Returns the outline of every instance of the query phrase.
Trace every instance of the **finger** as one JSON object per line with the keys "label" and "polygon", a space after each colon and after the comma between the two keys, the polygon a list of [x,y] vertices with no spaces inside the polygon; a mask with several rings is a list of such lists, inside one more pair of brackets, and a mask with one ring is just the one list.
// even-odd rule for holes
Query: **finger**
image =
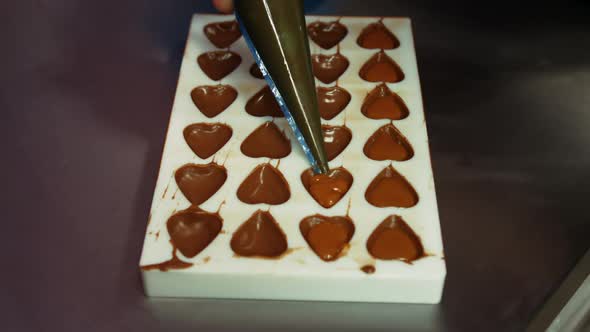
{"label": "finger", "polygon": [[233,11],[233,0],[213,0],[213,4],[216,9],[223,13],[232,13]]}

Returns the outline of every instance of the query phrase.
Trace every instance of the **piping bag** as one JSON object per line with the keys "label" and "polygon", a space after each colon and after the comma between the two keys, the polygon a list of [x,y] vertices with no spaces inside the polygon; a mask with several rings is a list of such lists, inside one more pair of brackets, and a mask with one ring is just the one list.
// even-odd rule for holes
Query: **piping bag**
{"label": "piping bag", "polygon": [[329,169],[324,146],[312,67],[302,0],[234,0],[235,14],[243,36],[259,68],[271,90],[311,165],[316,173],[327,173]]}

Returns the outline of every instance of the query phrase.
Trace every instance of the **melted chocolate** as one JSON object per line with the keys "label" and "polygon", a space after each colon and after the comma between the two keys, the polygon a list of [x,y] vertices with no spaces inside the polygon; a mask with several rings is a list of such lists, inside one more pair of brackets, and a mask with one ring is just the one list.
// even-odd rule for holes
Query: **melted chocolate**
{"label": "melted chocolate", "polygon": [[312,62],[313,72],[316,78],[318,78],[322,82],[327,84],[335,81],[345,72],[349,65],[348,59],[339,53],[329,55],[317,54],[312,55]]}
{"label": "melted chocolate", "polygon": [[199,158],[204,159],[208,158],[214,154],[228,142],[232,135],[232,129],[227,125],[220,123],[198,123],[187,126],[183,131],[183,135],[187,143],[192,150]]}
{"label": "melted chocolate", "polygon": [[199,205],[206,201],[218,191],[227,179],[227,172],[224,167],[214,163],[204,164],[205,165],[190,164],[184,165],[175,172],[175,179],[179,188],[186,198],[194,205]]}
{"label": "melted chocolate", "polygon": [[413,188],[404,177],[400,174],[390,165],[378,174],[369,185],[365,193],[366,200],[371,204],[377,207],[411,207],[416,205],[418,201],[418,196]]}
{"label": "melted chocolate", "polygon": [[361,68],[358,75],[363,79],[370,82],[386,82],[393,83],[401,81],[404,79],[404,75],[401,69],[394,61],[394,60],[382,51],[380,51],[372,56]]}
{"label": "melted chocolate", "polygon": [[241,64],[241,57],[237,53],[223,50],[225,51],[213,51],[204,53],[198,56],[197,61],[200,67],[209,78],[216,81],[220,80],[235,70]]}
{"label": "melted chocolate", "polygon": [[233,235],[230,244],[232,249],[237,255],[249,257],[256,256],[272,258],[277,257],[286,252],[287,248],[287,242],[286,237],[280,227],[269,212],[258,210],[246,221],[239,227]]}
{"label": "melted chocolate", "polygon": [[388,124],[379,128],[367,141],[363,150],[366,156],[374,160],[384,160],[403,161],[411,159],[414,154],[412,147],[404,136],[397,130],[393,124]]}
{"label": "melted chocolate", "polygon": [[395,93],[390,90],[385,83],[381,83],[367,94],[362,104],[361,111],[366,117],[373,119],[383,119],[398,120],[406,118],[409,114],[408,108],[401,98]]}
{"label": "melted chocolate", "polygon": [[278,205],[286,202],[290,197],[290,191],[288,183],[280,171],[268,163],[265,163],[258,166],[249,174],[239,187],[237,193],[238,199],[243,202],[249,204],[257,204],[262,203],[272,205]]}
{"label": "melted chocolate", "polygon": [[238,39],[241,37],[241,33],[238,24],[235,20],[233,21],[216,22],[205,25],[203,31],[205,35],[216,47],[221,48],[227,48]]}
{"label": "melted chocolate", "polygon": [[338,86],[331,87],[317,87],[316,90],[317,94],[319,111],[322,118],[326,120],[331,120],[343,111],[349,103],[351,99],[350,93],[346,90]]}
{"label": "melted chocolate", "polygon": [[252,76],[259,79],[263,79],[264,78],[262,73],[261,73],[260,69],[256,63],[253,63],[249,71]]}
{"label": "melted chocolate", "polygon": [[351,219],[346,216],[340,216],[328,217],[317,214],[304,218],[300,223],[300,230],[304,238],[315,253],[324,261],[332,261],[337,259],[348,244],[355,231],[354,225]]}
{"label": "melted chocolate", "polygon": [[267,121],[252,132],[241,144],[241,150],[244,155],[254,158],[264,157],[268,158],[277,159],[285,157],[291,153],[291,145],[289,140],[281,130],[272,121]]}
{"label": "melted chocolate", "polygon": [[179,259],[176,254],[176,248],[174,248],[172,253],[172,257],[170,260],[160,263],[141,266],[141,269],[145,271],[152,270],[159,270],[164,272],[169,270],[178,269],[185,269],[194,265],[191,263],[185,262]]}
{"label": "melted chocolate", "polygon": [[345,126],[338,126],[322,125],[322,129],[324,141],[324,145],[328,161],[331,161],[335,158],[347,147],[350,142],[352,138],[352,133],[350,129]]}
{"label": "melted chocolate", "polygon": [[333,47],[339,43],[347,35],[348,31],[346,27],[338,21],[324,22],[317,21],[309,24],[307,28],[309,37],[318,45],[322,48],[329,49]]}
{"label": "melted chocolate", "polygon": [[246,104],[245,109],[247,113],[253,116],[260,117],[266,116],[279,117],[284,117],[284,116],[272,92],[268,86],[265,86],[248,100]]}
{"label": "melted chocolate", "polygon": [[424,252],[423,247],[419,238],[409,226],[405,223],[401,217],[393,215],[386,218],[371,234],[367,241],[367,248],[370,254],[377,259],[390,260],[401,260],[409,263],[424,256]]}
{"label": "melted chocolate", "polygon": [[166,225],[172,244],[176,248],[186,257],[191,258],[195,256],[208,246],[218,235],[222,227],[222,218],[216,213],[210,213],[193,207],[186,210],[176,213],[169,218]]}
{"label": "melted chocolate", "polygon": [[303,185],[310,194],[319,204],[325,208],[330,208],[340,201],[342,197],[346,194],[352,185],[353,181],[353,177],[347,170],[342,167],[332,169],[326,174],[315,174],[311,168],[305,171],[301,175],[301,180]]}
{"label": "melted chocolate", "polygon": [[191,98],[198,109],[206,116],[210,118],[217,116],[233,103],[237,97],[237,91],[231,85],[220,85],[208,86],[198,86],[191,91]]}
{"label": "melted chocolate", "polygon": [[393,49],[399,47],[400,43],[399,41],[387,27],[380,21],[370,24],[362,30],[357,40],[357,44],[363,48],[372,49]]}
{"label": "melted chocolate", "polygon": [[374,266],[372,265],[365,265],[361,267],[361,270],[367,274],[371,274],[375,273],[376,270]]}

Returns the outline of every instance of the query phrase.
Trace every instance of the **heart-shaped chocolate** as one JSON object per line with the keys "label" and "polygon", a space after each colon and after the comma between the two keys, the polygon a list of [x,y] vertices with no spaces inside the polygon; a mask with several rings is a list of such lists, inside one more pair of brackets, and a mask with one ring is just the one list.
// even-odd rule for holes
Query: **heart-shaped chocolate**
{"label": "heart-shaped chocolate", "polygon": [[213,51],[204,53],[198,56],[197,61],[203,72],[211,79],[217,81],[222,79],[236,69],[241,64],[241,57],[236,53],[226,50],[221,51]]}
{"label": "heart-shaped chocolate", "polygon": [[271,258],[277,257],[283,254],[287,249],[287,241],[285,235],[270,213],[266,211],[258,210],[236,230],[232,237],[230,244],[231,248],[237,255],[249,257],[256,256]]}
{"label": "heart-shaped chocolate", "polygon": [[351,239],[355,231],[354,225],[351,219],[346,216],[339,216],[329,217],[317,214],[304,218],[300,223],[300,230],[303,236],[309,245],[319,258],[325,261],[332,261],[338,258]]}
{"label": "heart-shaped chocolate", "polygon": [[221,48],[227,48],[238,39],[241,37],[241,34],[237,21],[233,21],[215,22],[205,25],[203,31],[206,36],[216,47]]}
{"label": "heart-shaped chocolate", "polygon": [[383,21],[378,21],[367,26],[362,30],[357,40],[357,44],[363,48],[372,49],[393,49],[399,47],[400,43],[398,39],[393,34],[382,22]]}
{"label": "heart-shaped chocolate", "polygon": [[335,158],[347,147],[350,142],[352,138],[352,132],[348,127],[344,126],[338,126],[322,125],[322,130],[327,160],[331,161]]}
{"label": "heart-shaped chocolate", "polygon": [[280,171],[268,163],[264,163],[256,167],[246,178],[239,187],[237,193],[238,199],[243,202],[249,204],[257,204],[262,203],[272,205],[276,205],[284,203],[290,198],[290,191],[288,183]]}
{"label": "heart-shaped chocolate", "polygon": [[260,117],[268,116],[277,117],[284,117],[279,105],[276,100],[269,87],[267,85],[259,91],[248,100],[246,104],[245,109],[247,113],[253,116]]}
{"label": "heart-shaped chocolate", "polygon": [[403,161],[411,159],[414,154],[412,147],[407,140],[397,129],[393,124],[388,124],[379,128],[367,141],[363,150],[365,155],[371,159],[376,160],[384,160]]}
{"label": "heart-shaped chocolate", "polygon": [[338,44],[347,35],[348,31],[346,27],[338,21],[326,22],[317,21],[309,24],[308,27],[308,35],[316,44],[325,49],[329,49]]}
{"label": "heart-shaped chocolate", "polygon": [[301,180],[303,185],[310,194],[319,204],[325,208],[330,208],[340,201],[346,194],[352,185],[353,181],[352,175],[343,167],[332,168],[327,174],[316,174],[311,168],[304,171],[301,175]]}
{"label": "heart-shaped chocolate", "polygon": [[396,64],[394,60],[382,51],[380,51],[372,56],[361,68],[358,75],[363,79],[370,82],[386,82],[393,83],[402,81],[405,77],[400,67]]}
{"label": "heart-shaped chocolate", "polygon": [[316,89],[318,101],[318,106],[321,117],[326,120],[331,120],[343,111],[351,100],[351,96],[349,92],[343,88],[336,86],[330,87],[317,87]]}
{"label": "heart-shaped chocolate", "polygon": [[220,123],[196,123],[188,126],[183,130],[183,135],[188,145],[196,155],[202,159],[206,159],[214,154],[228,142],[232,135],[232,129],[227,125]]}
{"label": "heart-shaped chocolate", "polygon": [[214,163],[204,164],[205,165],[189,164],[180,167],[175,173],[175,179],[179,188],[185,197],[194,205],[199,205],[206,201],[218,191],[225,182],[227,178],[227,172],[224,167]]}
{"label": "heart-shaped chocolate", "polygon": [[420,239],[406,222],[399,216],[391,215],[382,222],[376,228],[369,237],[367,241],[367,248],[369,253],[374,257],[378,259],[389,260],[401,260],[408,263],[425,256],[423,247]]}
{"label": "heart-shaped chocolate", "polygon": [[212,118],[218,115],[230,106],[234,102],[237,97],[238,93],[231,85],[216,85],[198,86],[191,91],[191,98],[198,109],[207,117]]}
{"label": "heart-shaped chocolate", "polygon": [[416,192],[409,182],[390,165],[380,172],[372,181],[369,185],[365,193],[366,200],[371,204],[377,207],[404,207],[406,208],[414,206],[418,203],[418,196]]}
{"label": "heart-shaped chocolate", "polygon": [[219,233],[222,227],[222,219],[217,213],[210,213],[197,208],[189,208],[189,209],[178,212],[171,216],[167,222],[167,229],[170,236],[171,243],[186,257],[190,258],[195,256],[208,246],[216,237]]}
{"label": "heart-shaped chocolate", "polygon": [[249,71],[251,75],[252,76],[259,79],[263,79],[264,78],[262,73],[260,70],[259,66],[255,63],[254,62],[251,66]]}
{"label": "heart-shaped chocolate", "polygon": [[291,153],[291,144],[289,140],[281,130],[272,121],[267,121],[252,132],[242,143],[240,148],[244,155],[254,158],[266,157],[267,158],[277,159],[285,157]]}
{"label": "heart-shaped chocolate", "polygon": [[373,119],[383,119],[398,120],[406,118],[409,114],[409,110],[403,100],[395,93],[390,90],[385,83],[381,83],[368,93],[365,98],[361,107],[361,113],[367,117]]}
{"label": "heart-shaped chocolate", "polygon": [[316,54],[312,55],[312,62],[313,72],[316,78],[317,78],[322,82],[327,84],[335,81],[345,72],[349,65],[348,59],[339,53],[329,55],[321,54]]}

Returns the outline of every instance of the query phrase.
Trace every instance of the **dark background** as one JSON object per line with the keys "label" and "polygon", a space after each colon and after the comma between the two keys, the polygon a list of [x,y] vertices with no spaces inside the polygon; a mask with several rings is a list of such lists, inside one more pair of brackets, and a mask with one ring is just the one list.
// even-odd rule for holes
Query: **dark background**
{"label": "dark background", "polygon": [[520,331],[590,245],[590,147],[590,6],[582,1],[525,2],[517,1],[332,1],[308,2],[309,13],[410,16],[413,20],[447,261],[448,275],[442,304],[435,306],[387,304],[337,304],[290,302],[189,300],[148,300],[144,298],[137,266],[188,26],[192,12],[213,10],[208,1],[168,0],[138,1],[17,0],[0,2],[0,111],[1,173],[2,264],[0,314],[4,331],[179,331],[278,328],[288,330],[384,328],[394,330],[481,331]]}

